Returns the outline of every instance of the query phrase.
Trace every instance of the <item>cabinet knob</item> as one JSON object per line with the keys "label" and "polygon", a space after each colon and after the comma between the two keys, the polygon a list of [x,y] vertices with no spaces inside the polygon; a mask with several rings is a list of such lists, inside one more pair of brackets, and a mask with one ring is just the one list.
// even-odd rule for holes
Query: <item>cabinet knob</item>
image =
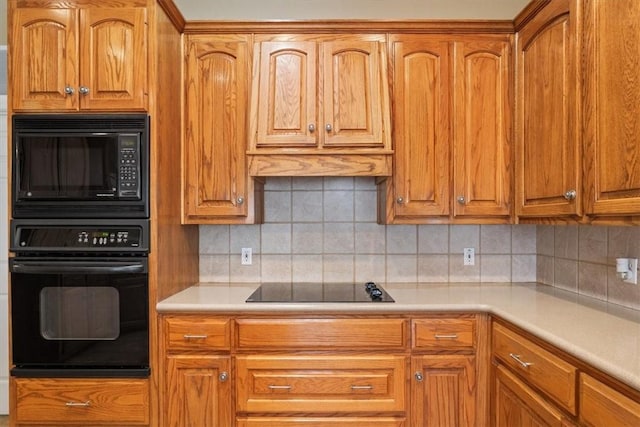
{"label": "cabinet knob", "polygon": [[397,198],[396,201],[399,204],[403,204],[404,202],[403,196],[402,198],[401,196]]}
{"label": "cabinet knob", "polygon": [[88,87],[84,86],[80,86],[79,90],[80,94],[85,95],[87,95],[89,92],[90,91]]}
{"label": "cabinet knob", "polygon": [[462,195],[461,195],[457,197],[457,202],[462,205],[466,204],[466,200],[464,196]]}
{"label": "cabinet knob", "polygon": [[308,129],[310,133],[314,133],[316,129],[316,126],[313,124],[309,124],[308,127]]}
{"label": "cabinet knob", "polygon": [[419,382],[423,381],[423,374],[420,372],[416,372],[414,375],[415,379]]}
{"label": "cabinet knob", "polygon": [[66,86],[64,89],[64,93],[68,95],[71,95],[75,92],[74,88],[70,86]]}
{"label": "cabinet knob", "polygon": [[577,190],[569,190],[564,193],[564,197],[565,199],[570,201],[575,199],[577,194],[576,191]]}
{"label": "cabinet knob", "polygon": [[238,205],[242,205],[244,202],[244,198],[241,196],[239,196],[236,201]]}
{"label": "cabinet knob", "polygon": [[224,382],[228,380],[229,376],[227,372],[225,371],[224,371],[219,374],[219,378],[220,382]]}
{"label": "cabinet knob", "polygon": [[326,124],[325,128],[327,132],[331,132],[332,130],[332,125],[330,124]]}

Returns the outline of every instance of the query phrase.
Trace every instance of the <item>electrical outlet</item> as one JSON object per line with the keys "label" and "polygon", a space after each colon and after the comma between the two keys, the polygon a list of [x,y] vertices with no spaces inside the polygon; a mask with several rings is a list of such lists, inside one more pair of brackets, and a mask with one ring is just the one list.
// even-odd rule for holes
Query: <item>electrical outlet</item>
{"label": "electrical outlet", "polygon": [[473,248],[464,248],[463,257],[463,262],[465,266],[471,266],[475,265],[475,249]]}
{"label": "electrical outlet", "polygon": [[252,265],[252,248],[242,248],[241,251],[241,264],[244,265]]}

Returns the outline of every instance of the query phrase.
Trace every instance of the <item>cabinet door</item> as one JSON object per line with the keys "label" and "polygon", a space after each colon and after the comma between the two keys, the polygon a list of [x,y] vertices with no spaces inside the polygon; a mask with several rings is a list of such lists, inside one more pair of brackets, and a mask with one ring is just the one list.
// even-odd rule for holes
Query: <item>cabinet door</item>
{"label": "cabinet door", "polygon": [[640,19],[640,3],[636,0],[618,0],[614,1],[590,0],[585,2],[585,105],[585,168],[587,196],[587,213],[596,215],[613,214],[640,214],[640,81],[638,77],[638,64],[640,60],[640,35],[637,24]]}
{"label": "cabinet door", "polygon": [[80,73],[78,89],[81,109],[108,110],[142,110],[146,107],[147,91],[147,53],[146,8],[88,8],[80,10],[80,26],[81,30],[79,60]]}
{"label": "cabinet door", "polygon": [[511,427],[516,426],[545,427],[553,426],[558,427],[569,425],[568,421],[559,410],[546,401],[506,369],[498,364],[496,368],[494,405],[495,405],[493,425],[497,427]]}
{"label": "cabinet door", "polygon": [[165,410],[164,426],[169,427],[191,426],[206,427],[227,427],[232,425],[233,413],[231,394],[231,382],[229,378],[230,366],[230,359],[226,357],[186,356],[173,356],[167,358],[166,379],[164,412]]}
{"label": "cabinet door", "polygon": [[185,223],[194,223],[211,218],[247,217],[248,209],[244,199],[248,196],[248,182],[245,150],[246,146],[245,113],[247,98],[248,72],[248,41],[242,37],[216,38],[209,36],[190,36],[186,43],[186,131],[183,148],[185,181],[183,191]]}
{"label": "cabinet door", "polygon": [[519,33],[517,51],[517,87],[518,111],[516,168],[517,172],[517,215],[522,216],[556,216],[581,215],[580,166],[580,148],[579,137],[581,130],[580,104],[579,99],[580,87],[577,6],[578,0],[559,0],[548,3]]}
{"label": "cabinet door", "polygon": [[13,28],[11,36],[11,59],[12,63],[10,88],[13,95],[13,109],[18,110],[72,110],[77,108],[77,94],[67,93],[72,90],[77,92],[77,75],[78,71],[76,39],[77,15],[75,10],[59,9],[17,8],[13,16]]}
{"label": "cabinet door", "polygon": [[394,198],[388,203],[395,203],[395,217],[443,216],[449,214],[450,141],[449,128],[449,42],[417,37],[407,37],[393,42],[394,64],[394,72],[393,89],[395,101],[395,136]]}
{"label": "cabinet door", "polygon": [[388,111],[388,96],[384,93],[386,86],[386,73],[382,74],[386,67],[386,59],[384,55],[384,44],[376,41],[367,41],[340,40],[322,43],[323,73],[323,119],[320,130],[324,135],[324,146],[338,146],[388,148],[386,142],[389,138],[388,133],[388,124],[383,123],[384,114]]}
{"label": "cabinet door", "polygon": [[481,425],[477,420],[476,396],[478,385],[476,379],[475,357],[462,355],[427,355],[412,358],[412,372],[414,376],[411,394],[411,414],[413,427],[459,427]]}
{"label": "cabinet door", "polygon": [[509,216],[511,203],[511,122],[512,99],[511,62],[511,45],[509,41],[467,41],[454,43],[453,98],[454,107],[453,146],[453,181],[455,202],[453,212],[455,216]]}
{"label": "cabinet door", "polygon": [[590,376],[583,373],[580,377],[580,421],[588,426],[604,426],[613,427],[636,426],[640,425],[640,401],[628,397]]}
{"label": "cabinet door", "polygon": [[255,71],[259,86],[254,88],[259,95],[253,99],[258,105],[254,106],[257,116],[256,147],[316,146],[319,132],[317,109],[317,42],[263,42],[255,44],[256,60],[259,68]]}

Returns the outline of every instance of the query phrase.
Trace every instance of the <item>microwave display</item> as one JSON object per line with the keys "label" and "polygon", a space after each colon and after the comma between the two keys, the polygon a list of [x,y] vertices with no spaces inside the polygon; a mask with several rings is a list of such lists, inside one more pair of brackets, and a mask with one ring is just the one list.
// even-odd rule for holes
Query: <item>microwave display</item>
{"label": "microwave display", "polygon": [[58,218],[147,218],[149,214],[148,200],[149,166],[149,116],[138,114],[99,115],[14,115],[13,120],[13,156],[12,160],[13,182],[13,218],[37,218],[41,217]]}

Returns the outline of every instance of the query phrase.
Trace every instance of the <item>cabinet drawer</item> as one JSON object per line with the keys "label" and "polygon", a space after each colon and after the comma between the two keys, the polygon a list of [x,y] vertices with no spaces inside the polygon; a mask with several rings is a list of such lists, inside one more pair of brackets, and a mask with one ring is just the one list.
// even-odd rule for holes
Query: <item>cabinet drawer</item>
{"label": "cabinet drawer", "polygon": [[257,417],[253,418],[241,418],[237,420],[237,427],[365,427],[406,427],[406,422],[404,418],[379,417],[374,418],[362,417],[305,417],[301,418],[267,417]]}
{"label": "cabinet drawer", "polygon": [[236,360],[237,384],[237,411],[243,412],[286,413],[298,412],[330,413],[349,413],[405,411],[405,375],[407,359],[403,356],[386,356],[382,355],[368,356],[281,356],[239,356]]}
{"label": "cabinet drawer", "polygon": [[498,324],[493,325],[493,353],[506,365],[532,385],[538,388],[549,396],[559,405],[576,416],[576,368],[538,345],[514,332]]}
{"label": "cabinet drawer", "polygon": [[412,322],[412,347],[415,349],[430,350],[473,350],[476,345],[476,320],[475,316],[466,316],[468,317],[446,318],[417,319]]}
{"label": "cabinet drawer", "polygon": [[179,351],[192,350],[229,350],[231,342],[231,321],[227,319],[208,318],[199,316],[169,316],[164,318],[165,326],[165,341],[166,349],[170,351],[175,350]]}
{"label": "cabinet drawer", "polygon": [[17,423],[29,423],[40,424],[59,423],[81,425],[97,424],[101,423],[119,425],[146,425],[149,421],[149,391],[148,380],[83,379],[36,379],[16,378],[15,382],[16,398],[16,411],[15,418]]}
{"label": "cabinet drawer", "polygon": [[407,321],[403,319],[239,319],[237,323],[237,345],[239,349],[257,349],[262,348],[285,349],[352,349],[356,348],[371,349],[404,349],[407,342]]}
{"label": "cabinet drawer", "polygon": [[591,426],[607,426],[609,427],[640,426],[640,402],[632,399],[620,393],[588,375],[580,374],[580,420],[585,424]]}

